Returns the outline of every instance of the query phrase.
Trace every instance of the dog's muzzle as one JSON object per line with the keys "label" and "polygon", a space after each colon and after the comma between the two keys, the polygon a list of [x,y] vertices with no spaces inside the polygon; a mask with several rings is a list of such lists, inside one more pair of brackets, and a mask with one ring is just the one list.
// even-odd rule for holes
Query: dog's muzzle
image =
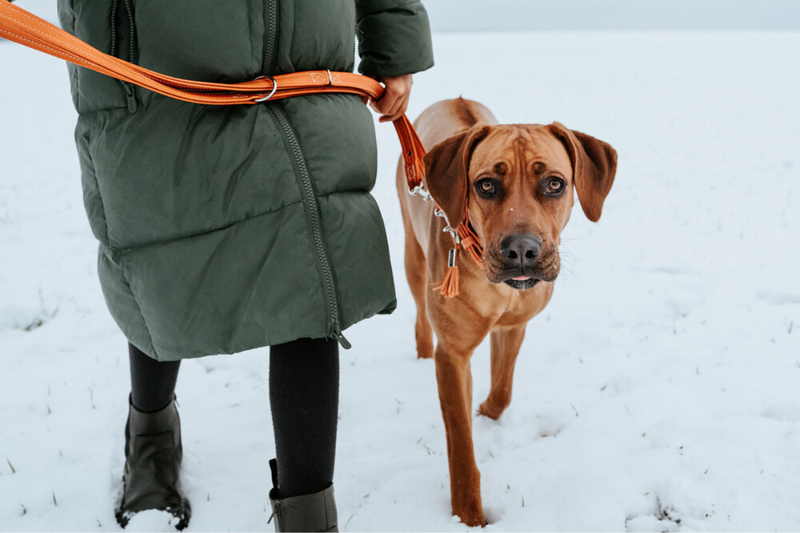
{"label": "dog's muzzle", "polygon": [[524,290],[532,288],[541,280],[539,263],[542,253],[542,239],[535,235],[526,233],[507,236],[501,241],[499,249],[500,269],[502,274],[499,280],[517,290]]}

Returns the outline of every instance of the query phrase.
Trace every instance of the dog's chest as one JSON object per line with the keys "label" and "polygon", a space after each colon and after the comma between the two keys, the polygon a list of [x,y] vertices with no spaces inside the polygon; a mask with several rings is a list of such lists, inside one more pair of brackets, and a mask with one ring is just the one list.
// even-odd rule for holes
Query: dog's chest
{"label": "dog's chest", "polygon": [[505,305],[500,307],[501,313],[497,318],[496,325],[501,326],[506,326],[517,325],[528,321],[541,312],[547,305],[552,295],[553,287],[553,283],[543,282],[539,282],[534,288],[524,291],[520,291],[507,286],[502,286],[502,295]]}

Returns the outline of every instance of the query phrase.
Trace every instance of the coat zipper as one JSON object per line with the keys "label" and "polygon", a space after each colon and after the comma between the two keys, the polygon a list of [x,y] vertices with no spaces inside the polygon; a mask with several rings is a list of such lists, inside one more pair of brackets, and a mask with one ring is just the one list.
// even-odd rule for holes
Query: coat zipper
{"label": "coat zipper", "polygon": [[[135,23],[131,6],[128,0],[123,0],[124,2],[128,17],[130,34],[129,39],[130,44],[128,61],[135,64]],[[135,85],[119,80],[125,93],[129,113],[135,113],[138,109],[138,104],[136,98]],[[116,57],[116,42],[117,38],[116,31],[116,26],[117,12],[119,0],[115,0],[112,5],[111,16],[111,55]]]}
{"label": "coat zipper", "polygon": [[265,20],[266,24],[265,39],[264,54],[261,74],[265,76],[271,74],[274,69],[275,57],[275,51],[277,44],[277,4],[278,0],[265,0]]}
{"label": "coat zipper", "polygon": [[299,174],[303,202],[307,210],[316,252],[322,272],[326,291],[330,321],[330,336],[336,338],[345,350],[352,346],[343,335],[340,322],[337,297],[332,269],[329,260],[322,232],[322,227],[319,207],[312,181],[305,162],[298,140],[284,111],[278,103],[268,104],[270,110],[280,125],[293,153]]}
{"label": "coat zipper", "polygon": [[[329,336],[337,339],[343,348],[348,349],[352,346],[342,334],[338,301],[333,274],[324,240],[319,206],[311,177],[309,172],[298,140],[285,112],[278,102],[268,102],[267,105],[283,131],[285,139],[288,143],[295,160],[296,172],[314,243],[315,248],[325,287],[330,326]],[[275,55],[277,36],[277,0],[267,0],[265,47],[264,61],[262,67],[262,74],[267,75],[271,74],[274,68]]]}
{"label": "coat zipper", "polygon": [[[129,23],[129,61],[132,63],[136,63],[135,54],[135,22],[129,0],[123,0],[127,11]],[[135,113],[138,108],[136,97],[135,87],[132,83],[123,82],[123,86],[125,89],[129,113]]]}

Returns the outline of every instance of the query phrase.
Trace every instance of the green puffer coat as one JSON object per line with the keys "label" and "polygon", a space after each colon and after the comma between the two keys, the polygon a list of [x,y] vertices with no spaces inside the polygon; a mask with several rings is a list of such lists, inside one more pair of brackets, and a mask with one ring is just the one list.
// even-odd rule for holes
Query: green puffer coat
{"label": "green puffer coat", "polygon": [[[79,118],[76,130],[86,208],[94,236],[100,241],[98,273],[109,310],[131,343],[158,361],[241,351],[305,337],[341,337],[341,330],[373,314],[391,312],[396,304],[385,232],[377,204],[370,193],[376,177],[376,144],[371,114],[357,95],[317,95],[247,106],[203,106],[176,101],[81,68],[70,66],[71,87]],[[353,71],[355,38],[358,34],[362,74],[392,76],[417,72],[433,66],[427,14],[418,0],[94,0],[58,0],[62,27],[100,50],[168,75],[196,80],[231,83],[272,75],[308,70]]]}

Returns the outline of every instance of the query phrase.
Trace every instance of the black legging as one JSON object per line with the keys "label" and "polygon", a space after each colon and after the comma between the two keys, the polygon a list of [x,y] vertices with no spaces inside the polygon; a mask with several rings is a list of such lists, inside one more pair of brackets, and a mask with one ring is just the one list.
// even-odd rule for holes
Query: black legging
{"label": "black legging", "polygon": [[339,393],[339,354],[337,341],[332,339],[300,339],[293,342],[272,346],[270,350],[270,378],[269,389],[277,457],[279,498],[283,498],[318,492],[328,487],[333,481]]}
{"label": "black legging", "polygon": [[[332,339],[300,339],[270,348],[270,399],[277,456],[279,497],[283,498],[314,493],[327,488],[333,481],[336,434],[338,418],[339,365],[338,343]],[[129,344],[132,388],[131,401],[139,411],[154,412],[166,406],[173,398],[180,362],[157,362]]]}
{"label": "black legging", "polygon": [[131,376],[131,403],[140,411],[147,413],[153,413],[159,411],[168,405],[173,398],[177,378],[180,365],[180,361],[160,362],[151,358],[129,343],[129,353]]}

